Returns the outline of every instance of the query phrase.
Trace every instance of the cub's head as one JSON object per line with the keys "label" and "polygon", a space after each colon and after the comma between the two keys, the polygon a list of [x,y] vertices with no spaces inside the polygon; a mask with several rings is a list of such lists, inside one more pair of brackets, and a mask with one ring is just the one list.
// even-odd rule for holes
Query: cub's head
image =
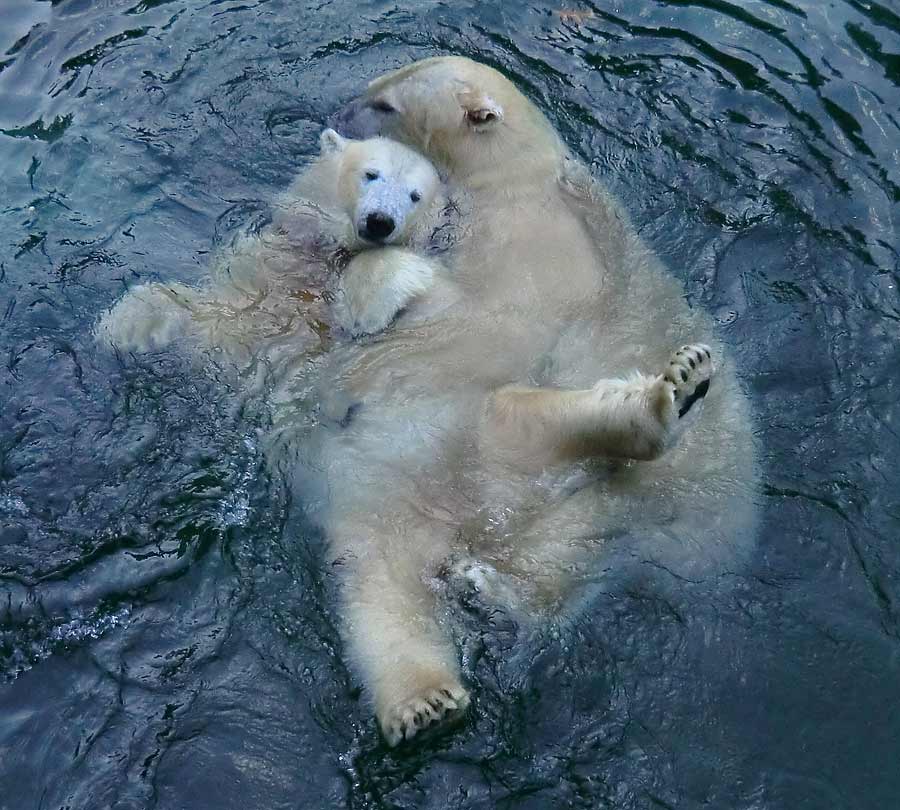
{"label": "cub's head", "polygon": [[369,244],[394,244],[406,242],[418,218],[430,209],[440,188],[440,178],[431,163],[413,150],[397,142],[381,137],[358,140],[345,139],[332,129],[326,129],[320,136],[321,156],[323,160],[332,160],[337,163],[338,197],[352,224],[357,237]]}
{"label": "cub's head", "polygon": [[360,137],[384,135],[410,144],[460,179],[478,172],[546,158],[550,161],[559,157],[562,149],[556,133],[542,114],[512,83],[496,70],[463,57],[437,57],[416,62],[373,81],[363,96],[353,101],[335,116],[334,123],[339,130]]}

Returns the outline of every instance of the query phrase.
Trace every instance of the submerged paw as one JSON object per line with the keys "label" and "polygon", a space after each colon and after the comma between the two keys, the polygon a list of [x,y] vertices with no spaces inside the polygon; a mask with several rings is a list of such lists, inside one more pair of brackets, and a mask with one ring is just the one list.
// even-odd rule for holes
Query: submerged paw
{"label": "submerged paw", "polygon": [[462,714],[469,702],[468,692],[459,684],[452,681],[421,690],[418,694],[393,706],[381,720],[382,731],[389,746],[394,747],[404,740],[410,740],[418,733],[453,719]]}
{"label": "submerged paw", "polygon": [[710,348],[703,344],[684,345],[672,355],[663,376],[672,393],[674,406],[679,418],[684,417],[698,401],[703,399],[709,390],[710,382],[715,370],[712,361]]}
{"label": "submerged paw", "polygon": [[460,600],[468,607],[476,606],[489,607],[493,610],[497,608],[520,608],[522,602],[521,595],[509,577],[503,575],[486,562],[464,556],[445,560],[439,571],[439,577],[447,586],[451,595]]}

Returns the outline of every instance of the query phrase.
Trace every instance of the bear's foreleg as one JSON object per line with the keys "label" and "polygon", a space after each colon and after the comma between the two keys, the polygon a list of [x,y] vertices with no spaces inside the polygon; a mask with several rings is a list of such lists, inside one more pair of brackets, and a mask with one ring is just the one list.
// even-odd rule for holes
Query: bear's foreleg
{"label": "bear's foreleg", "polygon": [[434,280],[436,268],[434,262],[405,249],[387,247],[365,250],[353,258],[342,275],[335,307],[338,323],[354,336],[377,333],[385,329],[413,300],[429,290]]}

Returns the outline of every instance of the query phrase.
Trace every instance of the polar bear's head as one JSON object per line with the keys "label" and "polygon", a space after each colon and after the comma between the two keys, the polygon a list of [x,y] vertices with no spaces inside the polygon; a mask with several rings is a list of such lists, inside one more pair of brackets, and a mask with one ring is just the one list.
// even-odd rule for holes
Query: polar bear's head
{"label": "polar bear's head", "polygon": [[352,102],[335,116],[335,127],[355,136],[385,135],[408,143],[444,167],[459,180],[480,172],[507,171],[509,167],[556,161],[564,150],[554,130],[544,116],[512,83],[496,70],[463,57],[437,57],[416,62],[374,80],[362,97]]}
{"label": "polar bear's head", "polygon": [[441,185],[438,174],[430,162],[406,146],[383,137],[355,140],[344,138],[332,129],[326,129],[320,136],[321,160],[336,162],[338,200],[352,223],[355,235],[366,243],[391,244],[406,242],[417,219],[432,206]]}

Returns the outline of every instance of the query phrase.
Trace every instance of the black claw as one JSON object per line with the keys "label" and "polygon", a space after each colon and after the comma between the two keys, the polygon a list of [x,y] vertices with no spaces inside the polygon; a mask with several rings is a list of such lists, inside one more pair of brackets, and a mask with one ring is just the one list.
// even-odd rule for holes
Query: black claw
{"label": "black claw", "polygon": [[679,418],[683,417],[697,401],[705,397],[709,389],[710,380],[706,379],[699,383],[691,395],[686,398],[679,410]]}

